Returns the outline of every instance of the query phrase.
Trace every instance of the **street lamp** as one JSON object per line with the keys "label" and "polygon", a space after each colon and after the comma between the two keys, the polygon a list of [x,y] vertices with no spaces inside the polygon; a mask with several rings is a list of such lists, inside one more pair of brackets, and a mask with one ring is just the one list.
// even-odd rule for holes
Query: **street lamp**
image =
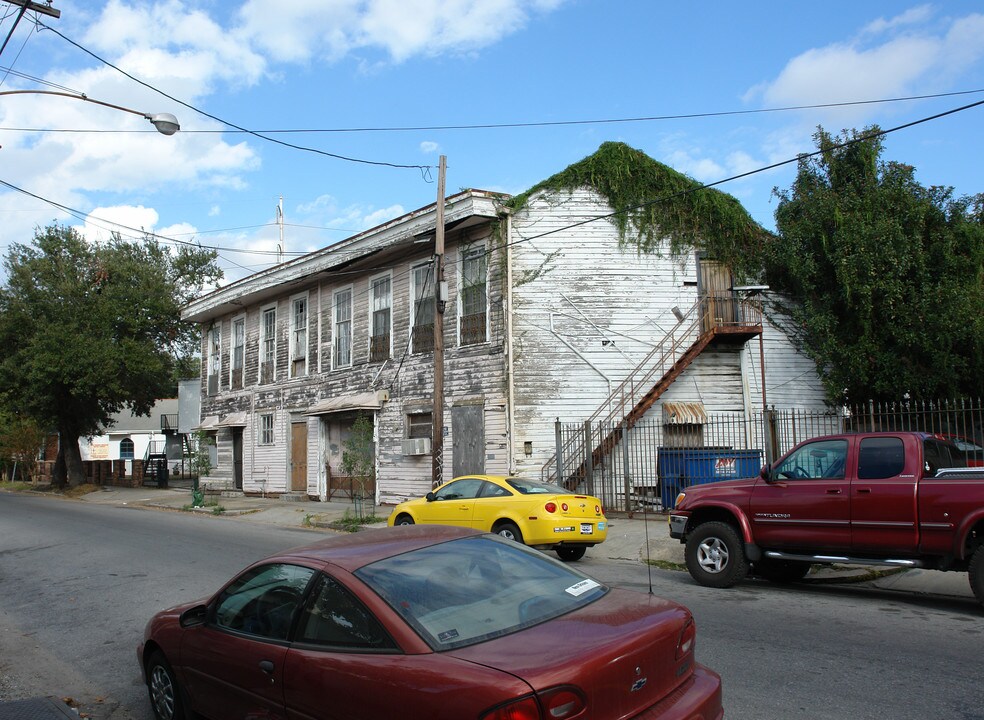
{"label": "street lamp", "polygon": [[181,129],[177,119],[173,114],[167,113],[150,114],[90,98],[83,94],[77,94],[53,91],[31,90],[0,91],[0,96],[24,94],[49,95],[66,97],[96,104],[143,117],[153,124],[157,131],[170,137]]}

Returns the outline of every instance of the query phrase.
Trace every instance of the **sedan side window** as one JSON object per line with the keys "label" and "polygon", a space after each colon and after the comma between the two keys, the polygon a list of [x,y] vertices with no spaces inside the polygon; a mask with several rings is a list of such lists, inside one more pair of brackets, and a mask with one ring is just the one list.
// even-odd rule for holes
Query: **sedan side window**
{"label": "sedan side window", "polygon": [[479,497],[484,498],[488,498],[511,497],[512,495],[508,490],[492,482],[484,482],[480,493]]}
{"label": "sedan side window", "polygon": [[775,466],[773,476],[780,479],[839,479],[844,477],[847,457],[847,440],[826,440],[805,444]]}
{"label": "sedan side window", "polygon": [[294,565],[278,563],[258,567],[247,571],[226,588],[219,598],[214,610],[214,622],[218,627],[274,640],[283,640],[287,639],[293,619],[303,597],[304,592],[314,573],[312,569]]}
{"label": "sedan side window", "polygon": [[324,575],[319,578],[312,600],[302,612],[296,641],[343,648],[374,650],[396,649],[394,644],[376,618],[355,596],[334,579]]}
{"label": "sedan side window", "polygon": [[450,500],[473,499],[477,497],[482,485],[483,481],[477,478],[464,478],[466,479],[457,480],[446,485],[434,492],[435,500]]}

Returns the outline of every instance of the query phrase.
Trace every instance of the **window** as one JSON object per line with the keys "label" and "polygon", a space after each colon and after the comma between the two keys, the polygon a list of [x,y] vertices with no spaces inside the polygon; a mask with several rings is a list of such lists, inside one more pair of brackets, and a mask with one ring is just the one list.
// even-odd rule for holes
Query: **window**
{"label": "window", "polygon": [[482,489],[483,481],[477,478],[463,478],[465,479],[456,480],[443,486],[434,492],[434,497],[435,501],[448,500],[471,499],[477,498],[481,489]]}
{"label": "window", "polygon": [[333,324],[333,368],[346,367],[352,365],[352,289],[345,289],[334,293],[333,305],[334,309]]}
{"label": "window", "polygon": [[459,332],[461,345],[481,343],[487,340],[487,256],[484,246],[475,246],[462,251],[462,267],[459,318],[460,327]]}
{"label": "window", "polygon": [[412,353],[432,352],[434,348],[434,316],[435,308],[433,266],[432,262],[414,266],[412,271],[411,292]]}
{"label": "window", "polygon": [[274,444],[274,417],[272,413],[268,413],[259,415],[260,424],[259,439],[259,444],[264,445],[270,445]]}
{"label": "window", "polygon": [[358,599],[334,579],[322,575],[317,582],[313,601],[305,607],[300,619],[296,641],[345,648],[376,649],[395,649],[394,644],[378,621]]}
{"label": "window", "polygon": [[276,563],[248,570],[231,584],[222,594],[216,604],[214,622],[218,627],[274,640],[284,640],[288,638],[293,618],[300,605],[304,592],[314,573],[312,569],[294,565]]}
{"label": "window", "polygon": [[238,318],[233,321],[232,328],[232,338],[233,344],[231,378],[231,387],[235,389],[243,388],[244,349],[245,343],[245,318]]}
{"label": "window", "polygon": [[370,320],[370,362],[381,361],[389,358],[391,354],[391,311],[392,301],[390,276],[374,278],[370,284],[371,315]]}
{"label": "window", "polygon": [[835,479],[844,477],[847,454],[847,440],[824,440],[803,445],[775,466],[772,477],[783,479]]}
{"label": "window", "polygon": [[306,297],[295,298],[292,302],[291,327],[291,377],[301,377],[306,375],[307,331],[307,315],[308,301]]}
{"label": "window", "polygon": [[120,442],[120,459],[129,460],[134,459],[134,443],[132,439],[128,438],[123,438]]}
{"label": "window", "polygon": [[219,325],[214,325],[208,332],[208,351],[207,374],[207,395],[214,395],[218,393],[219,389],[219,381],[221,362],[221,331]]}
{"label": "window", "polygon": [[407,415],[407,437],[412,439],[415,438],[432,438],[432,412],[422,412]]}
{"label": "window", "polygon": [[861,441],[858,458],[858,479],[883,479],[897,476],[903,471],[905,464],[904,444],[901,438],[889,437],[866,438]]}
{"label": "window", "polygon": [[260,342],[261,350],[259,384],[268,384],[274,382],[275,376],[276,350],[276,307],[271,307],[263,310],[261,314],[261,335]]}

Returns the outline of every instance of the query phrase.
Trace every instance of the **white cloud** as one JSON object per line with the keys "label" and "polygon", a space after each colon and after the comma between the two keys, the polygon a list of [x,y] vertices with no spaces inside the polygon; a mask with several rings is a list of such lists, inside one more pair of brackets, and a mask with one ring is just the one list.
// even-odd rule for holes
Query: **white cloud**
{"label": "white cloud", "polygon": [[488,46],[504,37],[525,27],[533,13],[551,12],[565,0],[540,0],[531,3],[520,0],[296,0],[278,5],[274,11],[266,0],[248,0],[239,12],[240,32],[279,61],[302,62],[320,56],[333,60],[360,49],[378,49],[388,54],[393,61],[400,62],[417,55],[432,56],[447,52],[470,53]]}
{"label": "white cloud", "polygon": [[[931,8],[922,5],[893,18],[879,20],[869,24],[857,38],[819,48],[810,49],[791,59],[774,80],[754,86],[745,96],[748,101],[760,96],[766,106],[811,104],[883,98],[945,90],[950,78],[984,57],[984,45],[979,41],[984,34],[984,15],[976,14],[930,26]],[[837,111],[836,117],[845,122],[860,122],[875,110],[861,107]]]}
{"label": "white cloud", "polygon": [[117,232],[125,238],[130,239],[138,239],[141,233],[151,233],[159,220],[159,214],[155,209],[142,206],[120,205],[122,206],[98,207],[93,209],[86,218],[83,225],[75,227],[87,240],[94,242],[104,242],[109,240],[113,232]]}
{"label": "white cloud", "polygon": [[420,149],[422,153],[428,154],[432,154],[438,151],[440,147],[438,143],[429,141],[424,141],[420,143]]}

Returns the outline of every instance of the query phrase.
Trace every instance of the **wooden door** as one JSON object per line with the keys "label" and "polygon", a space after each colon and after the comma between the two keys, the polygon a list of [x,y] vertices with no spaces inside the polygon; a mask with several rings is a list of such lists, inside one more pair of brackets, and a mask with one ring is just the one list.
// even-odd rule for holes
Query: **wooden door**
{"label": "wooden door", "polygon": [[485,446],[484,405],[468,405],[466,406],[453,406],[452,411],[452,460],[453,478],[468,474],[483,474],[485,470]]}
{"label": "wooden door", "polygon": [[736,319],[736,311],[732,289],[733,284],[730,269],[722,262],[699,257],[698,262],[698,291],[701,302],[702,331],[706,332],[717,326],[734,324]]}
{"label": "wooden door", "polygon": [[307,492],[307,422],[291,423],[291,491]]}

